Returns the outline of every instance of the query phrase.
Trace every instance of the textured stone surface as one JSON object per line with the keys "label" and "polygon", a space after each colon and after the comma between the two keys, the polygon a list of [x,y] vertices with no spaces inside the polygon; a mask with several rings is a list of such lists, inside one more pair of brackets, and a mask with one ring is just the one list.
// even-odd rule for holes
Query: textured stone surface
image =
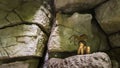
{"label": "textured stone surface", "polygon": [[78,55],[69,57],[64,59],[52,58],[49,60],[48,64],[48,68],[112,68],[111,65],[111,61],[108,55],[105,53],[98,52],[98,53],[89,54],[85,55]]}
{"label": "textured stone surface", "polygon": [[100,4],[100,3],[106,1],[104,0],[55,0],[54,3],[57,11],[59,11],[59,10],[66,13],[75,12],[87,10],[93,8],[97,5]]}
{"label": "textured stone surface", "polygon": [[13,62],[9,63],[5,63],[0,65],[0,68],[37,68],[38,66],[38,61],[39,63],[38,59],[36,60],[32,60],[20,61]]}
{"label": "textured stone surface", "polygon": [[44,27],[47,32],[50,30],[50,23],[49,19],[51,16],[49,11],[43,6],[42,7],[43,0],[16,0],[12,1],[8,0],[1,0],[0,3],[0,15],[1,13],[0,18],[0,28],[6,26],[21,23],[26,23],[24,22],[31,23],[35,23],[39,24],[39,25]]}
{"label": "textured stone surface", "polygon": [[120,0],[109,0],[109,1],[99,6],[96,10],[96,17],[103,30],[108,34],[120,31],[120,8],[119,10],[120,6]]}
{"label": "textured stone surface", "polygon": [[113,48],[116,47],[120,47],[120,33],[115,33],[117,34],[114,34],[110,36],[109,37],[110,43]]}
{"label": "textured stone surface", "polygon": [[44,50],[44,45],[46,41],[47,37],[46,36],[41,30],[38,26],[34,25],[28,25],[22,24],[24,25],[19,25],[11,27],[8,27],[0,30],[0,58],[9,57],[13,57],[28,56],[37,56],[41,57],[42,56],[43,48]]}
{"label": "textured stone surface", "polygon": [[[12,0],[14,1],[6,0],[0,0],[0,68],[38,68],[37,64],[40,62],[38,61],[42,62],[42,60],[38,59],[34,61],[31,61],[32,58],[40,57],[41,58],[43,57],[43,53],[47,39],[48,39],[47,37],[50,31],[51,25],[50,27],[51,16],[49,4],[45,1],[47,0]],[[25,61],[22,59],[26,59],[26,58],[28,59],[29,57],[30,61]]]}
{"label": "textured stone surface", "polygon": [[[111,64],[112,64],[112,68],[120,68],[120,32],[120,8],[120,0],[12,0],[14,1],[8,0],[0,0],[0,68],[38,68],[38,62],[39,64],[39,68],[43,63],[43,50],[46,49],[44,45],[48,44],[48,53],[49,52],[46,58],[45,57],[45,62],[49,60],[47,59],[53,57],[58,57],[62,58],[67,57],[69,58],[62,59],[54,58],[50,59],[48,64],[45,64],[46,67],[49,64],[49,68],[55,68],[57,67],[55,66],[60,66],[56,68],[83,68],[81,66],[88,68],[111,68]],[[91,48],[91,52],[96,52],[106,50],[104,51],[109,54],[110,58],[109,60],[108,56],[102,53],[98,53],[83,55],[76,55],[79,46],[78,44],[80,40],[80,38],[76,40],[80,35],[81,35],[84,34],[88,36],[88,39],[85,41],[86,45],[90,46]],[[94,10],[95,12],[96,18],[99,24],[102,28],[109,36],[107,36],[109,39],[109,43],[112,47],[109,48],[108,42],[106,39],[106,37],[99,27],[96,21],[92,16],[93,15],[94,17]],[[50,30],[52,23],[56,18],[56,24],[53,28],[52,32],[49,39],[49,43],[46,42],[47,39],[46,35],[49,37]],[[65,14],[59,14],[61,13],[56,14],[56,12],[61,12]],[[49,6],[47,1],[49,1],[51,5],[50,4]],[[86,14],[88,13],[92,13],[92,15],[91,14]],[[75,13],[75,12],[79,12],[79,13]],[[80,13],[84,13],[82,14],[78,14]],[[111,58],[111,62],[110,64],[110,60]],[[53,13],[53,15],[50,14]],[[51,18],[53,17],[54,19]]]}
{"label": "textured stone surface", "polygon": [[[91,47],[91,51],[93,52],[101,50],[105,50],[109,48],[109,46],[107,44],[106,38],[104,34],[98,29],[97,29],[96,25],[92,25],[91,22],[92,16],[89,14],[81,14],[75,13],[71,16],[69,16],[62,14],[58,13],[57,16],[56,21],[56,25],[53,29],[53,33],[52,31],[48,45],[48,48],[49,52],[69,52],[76,51],[78,49],[79,45],[79,43],[78,45],[79,41],[81,38],[77,39],[77,37],[73,37],[75,36],[79,36],[83,34],[87,35],[88,39],[87,38],[86,45],[87,45]],[[76,38],[77,40],[75,40]]]}

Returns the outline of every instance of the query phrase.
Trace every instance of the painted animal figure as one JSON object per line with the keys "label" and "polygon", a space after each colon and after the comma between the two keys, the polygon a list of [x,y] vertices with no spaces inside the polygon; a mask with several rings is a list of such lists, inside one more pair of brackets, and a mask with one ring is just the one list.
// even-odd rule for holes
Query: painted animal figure
{"label": "painted animal figure", "polygon": [[83,42],[85,45],[88,38],[86,34],[82,34],[82,35],[77,36],[79,35],[72,35],[69,39],[74,41],[74,45],[77,45],[81,42]]}
{"label": "painted animal figure", "polygon": [[81,42],[80,41],[79,47],[77,51],[77,54],[80,55],[86,54],[90,54],[90,46],[83,45],[85,44]]}

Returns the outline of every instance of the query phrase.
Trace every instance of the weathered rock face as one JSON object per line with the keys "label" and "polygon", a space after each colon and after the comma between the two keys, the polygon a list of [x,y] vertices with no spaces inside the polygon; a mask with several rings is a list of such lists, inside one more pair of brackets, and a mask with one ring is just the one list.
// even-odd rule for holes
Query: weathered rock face
{"label": "weathered rock face", "polygon": [[120,0],[109,0],[109,1],[103,4],[99,7],[96,9],[96,17],[103,30],[108,34],[120,31],[120,8],[119,10],[120,4]]}
{"label": "weathered rock face", "polygon": [[44,47],[44,43],[45,43],[47,38],[46,36],[41,30],[38,26],[34,25],[28,25],[22,24],[24,25],[20,25],[12,27],[5,28],[0,30],[0,58],[8,57],[9,58],[15,57],[26,56],[36,56],[41,57],[42,55],[42,54]]}
{"label": "weathered rock face", "polygon": [[100,3],[106,1],[104,0],[55,0],[54,3],[57,11],[65,12],[66,13],[77,12],[87,10],[93,8],[97,5],[100,4]]}
{"label": "weathered rock face", "polygon": [[49,60],[48,64],[48,68],[112,68],[110,59],[106,53],[102,53],[98,52],[100,53],[96,53],[84,55],[78,55],[69,57],[64,59],[52,58]]}
{"label": "weathered rock face", "polygon": [[[12,1],[8,0],[1,0],[0,3],[0,68],[37,68],[40,60],[40,62],[44,61],[39,58],[43,57],[43,52],[47,42],[46,42],[48,38],[47,36],[49,35],[51,26],[50,25],[51,16],[49,4],[46,1],[42,0],[16,0]],[[36,59],[37,57],[37,60],[30,60],[32,59]],[[26,58],[25,59],[25,60],[22,59]],[[40,65],[42,64],[41,62]],[[27,57],[27,61],[26,59]]]}
{"label": "weathered rock face", "polygon": [[21,23],[26,23],[24,22],[29,23],[34,23],[39,24],[39,25],[44,27],[47,32],[49,32],[50,28],[50,20],[49,20],[51,16],[49,11],[43,6],[42,7],[43,0],[14,0],[14,2],[12,1],[7,0],[3,0],[1,1],[0,2],[0,14],[3,14],[1,15],[0,16],[0,28],[4,27],[5,26]]}
{"label": "weathered rock face", "polygon": [[[120,36],[119,32],[120,30],[120,19],[119,21],[120,15],[120,8],[119,10],[120,4],[120,0],[13,0],[15,1],[7,0],[0,0],[0,68],[39,68],[37,67],[43,68],[42,65],[46,65],[47,66],[49,64],[48,68],[80,68],[120,68]],[[82,55],[76,55],[79,50],[79,44],[81,41],[84,45],[85,46],[90,46],[90,50],[92,54],[86,54],[87,52]],[[103,51],[107,53],[110,57],[110,60],[109,57],[104,53],[92,53],[95,52],[100,52]],[[44,64],[43,62],[49,60],[49,63]],[[47,51],[46,55],[47,54],[45,59],[45,53]],[[52,24],[53,25],[53,29],[51,29]],[[87,47],[82,48],[87,49]],[[47,49],[47,45],[48,43],[48,47]],[[77,56],[72,56],[75,55]]]}
{"label": "weathered rock face", "polygon": [[91,22],[92,16],[89,14],[81,14],[75,13],[71,16],[69,18],[69,16],[58,13],[57,16],[56,21],[56,25],[53,29],[53,33],[52,31],[48,45],[48,48],[49,52],[70,52],[77,51],[77,50],[79,46],[79,42],[80,40],[84,40],[85,38],[80,39],[82,38],[78,36],[85,34],[83,35],[86,35],[88,37],[86,42],[86,46],[87,45],[91,47],[91,51],[94,52],[101,50],[104,50],[109,48],[107,44],[106,38],[105,38],[104,34],[101,33],[100,30],[95,29],[97,28],[96,26],[91,24]]}
{"label": "weathered rock face", "polygon": [[116,33],[116,34],[110,36],[109,39],[111,44],[113,48],[116,47],[120,47],[120,33]]}
{"label": "weathered rock face", "polygon": [[36,59],[32,60],[20,61],[13,62],[0,65],[0,68],[37,68],[38,64],[38,60],[34,60]]}

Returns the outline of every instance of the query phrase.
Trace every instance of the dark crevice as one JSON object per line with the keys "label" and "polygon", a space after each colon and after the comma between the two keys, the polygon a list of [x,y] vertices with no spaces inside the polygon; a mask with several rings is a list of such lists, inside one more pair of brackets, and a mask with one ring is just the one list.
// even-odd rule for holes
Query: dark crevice
{"label": "dark crevice", "polygon": [[92,13],[91,13],[93,17],[92,21],[93,21],[97,22],[95,23],[97,26],[106,37],[109,48],[112,49],[112,47],[110,43],[108,34],[106,33],[105,32],[101,27],[96,18],[95,19],[96,15],[94,11],[94,8]]}
{"label": "dark crevice", "polygon": [[[78,11],[77,12],[77,13],[84,14],[88,14],[92,13],[92,9],[86,9],[88,10]],[[70,15],[70,16],[74,14],[76,12],[71,12],[67,13],[59,11],[56,11],[56,13],[62,13],[60,14]]]}
{"label": "dark crevice", "polygon": [[[106,52],[110,58],[110,60],[117,60],[115,61],[119,62],[118,54],[117,56],[114,52],[115,51],[111,52],[113,51],[108,51]],[[113,64],[115,63],[112,63],[112,68],[115,68],[113,67],[114,65]],[[118,68],[119,68],[119,67],[118,66]]]}
{"label": "dark crevice", "polygon": [[[49,16],[49,13],[51,9],[50,10],[49,5],[48,6],[46,2],[44,5],[43,3],[44,8],[41,8],[41,11],[44,12],[47,17],[50,18]],[[49,9],[45,9],[45,8],[49,8]],[[47,11],[49,12],[46,12]],[[50,19],[50,20],[51,20],[52,19]]]}
{"label": "dark crevice", "polygon": [[48,39],[50,35],[48,33],[47,37],[48,36],[47,40],[44,44],[44,48],[42,57],[39,59],[39,63],[37,68],[43,68],[45,56],[46,56],[46,53],[48,49],[47,46]]}
{"label": "dark crevice", "polygon": [[110,0],[106,0],[97,5],[93,8],[91,9],[95,9],[96,8],[109,1]]}
{"label": "dark crevice", "polygon": [[21,21],[22,23],[23,21],[23,20],[21,16],[14,10],[13,10],[8,13],[7,14],[5,17],[5,20],[11,24],[14,24],[7,18],[9,14],[10,13],[12,12],[17,15]]}
{"label": "dark crevice", "polygon": [[39,25],[39,27],[47,36],[48,38],[49,36],[49,32],[47,32],[43,25],[35,23],[38,27]]}
{"label": "dark crevice", "polygon": [[10,12],[6,14],[8,15],[5,16],[5,20],[11,24],[13,23],[9,21],[8,18],[7,18]]}
{"label": "dark crevice", "polygon": [[[6,57],[0,58],[0,62],[2,62],[3,65],[5,62],[5,64],[14,62],[18,61],[22,61],[34,59],[43,59],[37,56],[31,56],[33,55],[29,56],[23,56],[11,57]],[[0,64],[1,64],[1,63],[0,63]]]}
{"label": "dark crevice", "polygon": [[[6,11],[8,12],[6,16],[5,15],[5,20],[11,24],[13,23],[11,22],[10,22],[8,18],[7,18],[10,12],[11,13],[12,12],[16,14],[22,22],[23,22],[23,21],[22,17],[18,14],[16,10],[20,5],[24,4],[24,2],[21,2],[21,4],[17,6],[16,7],[11,9],[10,11]],[[25,1],[25,3],[26,3],[26,2]]]}
{"label": "dark crevice", "polygon": [[[98,4],[92,8],[88,9],[80,10],[69,12],[63,12],[65,8],[61,7],[63,8],[55,11],[57,12],[55,13],[60,12],[63,14],[66,14],[71,15],[76,12],[83,14],[90,14],[93,10],[94,9],[105,3],[109,1],[110,0],[106,0]],[[67,6],[69,6],[68,4]]]}
{"label": "dark crevice", "polygon": [[49,35],[45,29],[42,25],[36,23],[26,22],[20,23],[22,22],[18,22],[18,23],[13,24],[2,27],[0,29],[3,29],[16,26],[22,25],[26,24],[24,25],[32,25],[33,24],[38,26],[41,30],[41,32],[42,30],[44,34],[45,33],[48,37]]}
{"label": "dark crevice", "polygon": [[50,16],[52,16],[50,20],[51,24],[50,22],[50,26],[53,26],[55,19],[56,15],[55,11],[54,0],[47,0],[47,1],[49,4],[51,8],[50,10],[49,10],[52,15]]}
{"label": "dark crevice", "polygon": [[7,48],[15,46],[16,45],[8,45],[10,46],[6,46],[3,48]]}
{"label": "dark crevice", "polygon": [[76,51],[68,52],[50,52],[50,54],[49,58],[54,58],[52,57],[56,58],[60,58],[64,59],[71,56],[77,55],[77,51],[75,50]]}
{"label": "dark crevice", "polygon": [[12,10],[12,12],[14,12],[19,18],[22,22],[24,21],[20,15],[18,14],[16,10]]}
{"label": "dark crevice", "polygon": [[46,56],[46,53],[48,49],[47,46],[48,38],[46,42],[44,45],[45,46],[43,51],[43,55],[42,56],[40,60],[39,58],[39,63],[37,68],[43,68],[45,56]]}
{"label": "dark crevice", "polygon": [[112,33],[107,36],[117,35],[115,34],[120,34],[120,31],[119,31]]}
{"label": "dark crevice", "polygon": [[115,49],[120,49],[120,47],[114,47],[111,49],[105,51],[117,50]]}
{"label": "dark crevice", "polygon": [[[120,62],[119,58],[119,54],[117,54],[115,50],[118,49],[120,49],[120,47],[113,47],[115,48],[111,49],[105,51],[103,51],[107,53],[111,60],[116,60],[119,64]],[[113,64],[112,62],[112,66],[113,68]],[[118,67],[119,68],[120,68],[120,66]]]}
{"label": "dark crevice", "polygon": [[28,3],[28,1],[26,0],[21,0],[20,5],[20,6],[26,4],[24,3]]}
{"label": "dark crevice", "polygon": [[[53,5],[54,1],[55,0],[47,0],[47,4],[49,4],[51,9],[49,9],[49,10],[52,15],[50,16],[52,16],[50,20],[50,22],[51,30],[49,34],[48,32],[48,38],[45,44],[45,46],[43,54],[42,61],[40,60],[42,59],[40,59],[38,68],[45,68],[47,66],[43,65],[47,62],[44,62],[48,59],[47,55],[48,57],[48,43],[50,36],[51,33],[55,22],[55,14],[54,3]],[[44,4],[45,8],[47,8],[46,4],[45,6]]]}
{"label": "dark crevice", "polygon": [[12,24],[6,17],[5,20],[11,24]]}

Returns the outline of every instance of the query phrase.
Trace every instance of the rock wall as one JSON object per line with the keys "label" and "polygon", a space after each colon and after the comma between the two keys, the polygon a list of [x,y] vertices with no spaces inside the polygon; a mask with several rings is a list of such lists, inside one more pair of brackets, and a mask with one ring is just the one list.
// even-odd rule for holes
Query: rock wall
{"label": "rock wall", "polygon": [[[44,52],[46,48],[46,44],[50,33],[51,25],[50,27],[51,21],[51,12],[50,14],[51,8],[50,10],[49,4],[48,4],[42,0],[16,0],[12,1],[8,0],[1,0],[0,3],[0,68],[36,68],[43,65],[43,60]],[[40,62],[42,63],[39,63]]]}
{"label": "rock wall", "polygon": [[[120,15],[120,0],[13,0],[15,1],[7,0],[1,0],[0,3],[0,68],[85,68],[120,68],[120,58],[119,60],[120,54],[120,19],[119,21]],[[83,52],[80,48],[80,43],[84,44]],[[78,52],[82,52],[79,55]],[[89,50],[86,48],[89,47]]]}

